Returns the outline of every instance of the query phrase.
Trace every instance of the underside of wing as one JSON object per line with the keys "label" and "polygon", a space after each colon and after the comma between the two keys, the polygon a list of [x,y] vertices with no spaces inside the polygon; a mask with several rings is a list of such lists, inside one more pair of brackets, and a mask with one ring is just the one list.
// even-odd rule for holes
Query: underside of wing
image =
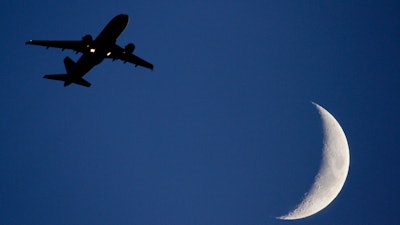
{"label": "underside of wing", "polygon": [[52,41],[34,40],[30,40],[25,43],[25,44],[43,46],[48,48],[52,47],[57,48],[63,49],[61,50],[67,49],[74,50],[72,51],[79,52],[83,52],[88,48],[83,41]]}
{"label": "underside of wing", "polygon": [[140,66],[153,70],[154,66],[150,63],[133,54],[132,55],[132,51],[130,52],[116,45],[115,46],[110,55],[107,56],[107,58],[110,58],[114,60],[120,60],[124,62],[128,62],[133,64],[136,66]]}
{"label": "underside of wing", "polygon": [[133,64],[136,66],[140,66],[153,70],[154,66],[150,63],[133,54],[124,54],[121,60],[132,63]]}

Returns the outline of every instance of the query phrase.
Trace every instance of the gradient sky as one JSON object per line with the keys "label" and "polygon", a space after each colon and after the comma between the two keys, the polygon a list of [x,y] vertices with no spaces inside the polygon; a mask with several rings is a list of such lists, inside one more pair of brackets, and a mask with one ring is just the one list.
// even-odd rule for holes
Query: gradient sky
{"label": "gradient sky", "polygon": [[[398,224],[400,193],[399,139],[400,129],[400,3],[395,1],[149,1],[26,1],[5,1],[1,8],[2,48],[0,74],[0,224],[70,224],[194,225],[217,224],[223,225],[300,224]],[[154,64],[154,71],[106,60],[84,76],[93,86],[89,88],[74,85],[64,88],[60,82],[42,79],[43,74],[64,73],[63,57],[69,56],[76,61],[80,56],[71,51],[23,45],[28,39],[79,40],[88,33],[95,37],[114,16],[121,13],[129,14],[131,21],[117,42],[122,46],[132,42],[136,45],[136,54]],[[322,145],[322,133],[320,117],[310,101],[318,103],[336,117],[346,133],[350,148],[351,160],[348,178],[339,196],[323,211],[306,219],[290,222],[274,219],[294,208],[311,186],[320,164]]]}

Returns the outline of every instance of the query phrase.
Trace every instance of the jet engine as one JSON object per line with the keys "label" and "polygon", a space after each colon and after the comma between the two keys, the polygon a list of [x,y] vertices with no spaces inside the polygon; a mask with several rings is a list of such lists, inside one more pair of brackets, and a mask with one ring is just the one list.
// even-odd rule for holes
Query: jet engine
{"label": "jet engine", "polygon": [[83,36],[82,41],[85,45],[90,45],[92,43],[93,39],[91,35],[87,34],[88,35]]}
{"label": "jet engine", "polygon": [[128,54],[132,54],[135,49],[135,45],[132,43],[130,43],[126,45],[124,49],[124,52]]}

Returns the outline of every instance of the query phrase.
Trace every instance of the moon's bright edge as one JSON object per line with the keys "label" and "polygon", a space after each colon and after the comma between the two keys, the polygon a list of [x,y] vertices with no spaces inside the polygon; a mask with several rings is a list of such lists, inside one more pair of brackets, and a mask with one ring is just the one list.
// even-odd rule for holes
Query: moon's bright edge
{"label": "moon's bright edge", "polygon": [[350,163],[350,156],[348,144],[345,134],[339,123],[337,121],[327,110],[315,103],[313,103],[319,112],[322,120],[324,137],[323,146],[323,156],[320,169],[310,190],[305,196],[301,203],[293,210],[286,215],[276,218],[286,220],[293,220],[308,217],[317,213],[326,207],[337,197],[343,186],[347,177]]}

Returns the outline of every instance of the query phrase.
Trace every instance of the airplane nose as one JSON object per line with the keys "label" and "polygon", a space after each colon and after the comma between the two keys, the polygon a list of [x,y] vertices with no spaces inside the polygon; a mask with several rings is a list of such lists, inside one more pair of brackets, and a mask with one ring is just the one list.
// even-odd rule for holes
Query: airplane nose
{"label": "airplane nose", "polygon": [[130,17],[126,14],[121,14],[116,17],[120,18],[122,20],[128,20],[129,18]]}
{"label": "airplane nose", "polygon": [[126,27],[126,23],[127,24],[129,20],[129,16],[125,14],[120,14],[116,16],[115,16],[112,21],[112,23],[119,24],[124,24]]}

